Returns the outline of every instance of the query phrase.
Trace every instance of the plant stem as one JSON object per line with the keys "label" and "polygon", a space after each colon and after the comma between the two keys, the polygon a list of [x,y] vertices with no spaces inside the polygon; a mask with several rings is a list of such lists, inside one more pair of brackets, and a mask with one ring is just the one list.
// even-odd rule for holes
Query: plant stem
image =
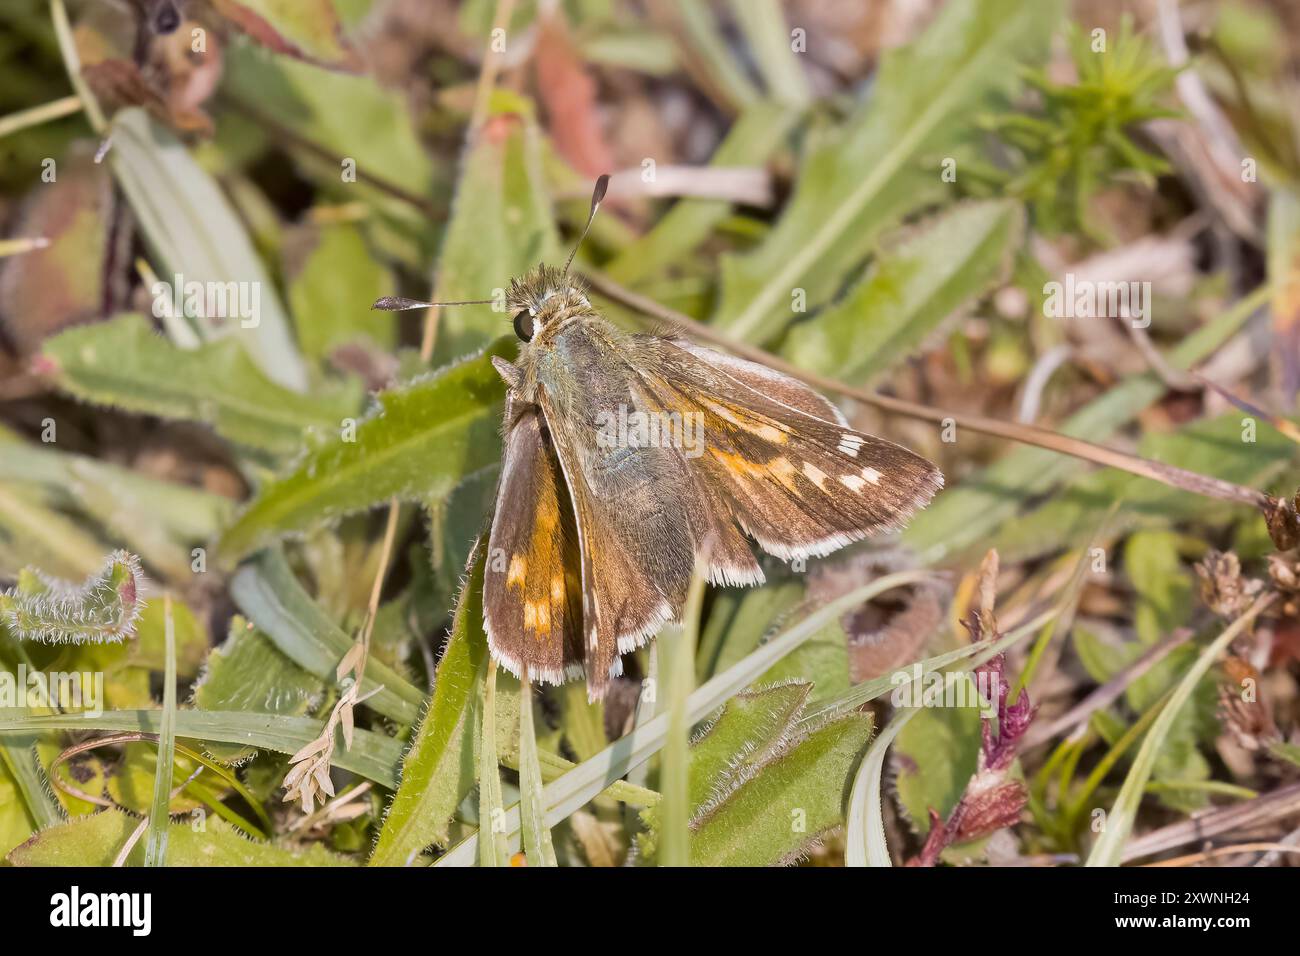
{"label": "plant stem", "polygon": [[74,114],[82,110],[82,101],[78,95],[72,94],[45,104],[16,112],[0,118],[0,138],[40,124]]}

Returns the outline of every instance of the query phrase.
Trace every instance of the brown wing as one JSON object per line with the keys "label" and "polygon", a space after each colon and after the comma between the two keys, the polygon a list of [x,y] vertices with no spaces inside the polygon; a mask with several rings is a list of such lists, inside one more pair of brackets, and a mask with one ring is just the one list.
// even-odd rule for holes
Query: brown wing
{"label": "brown wing", "polygon": [[698,411],[704,420],[705,451],[698,463],[726,493],[734,517],[765,551],[786,560],[823,555],[875,533],[897,530],[942,487],[942,476],[929,461],[898,445],[848,428],[840,419],[814,413],[830,404],[799,382],[774,371],[686,343],[649,336],[636,336],[633,361],[650,372],[644,379],[665,405]]}
{"label": "brown wing", "polygon": [[600,323],[574,323],[558,335],[554,350],[538,361],[539,397],[574,506],[579,533],[583,587],[584,656],[590,696],[601,697],[611,676],[621,672],[620,655],[635,649],[680,613],[698,556],[707,555],[712,578],[729,583],[752,583],[763,579],[754,556],[717,490],[687,460],[668,432],[646,441],[625,433],[609,433],[609,424],[638,415],[655,415],[663,409],[628,366],[622,353],[626,337]]}
{"label": "brown wing", "polygon": [[539,408],[508,401],[506,413],[507,434],[485,569],[484,594],[484,622],[490,648],[499,662],[517,676],[524,665],[533,679],[556,684],[583,675],[580,572],[577,528],[572,506]]}

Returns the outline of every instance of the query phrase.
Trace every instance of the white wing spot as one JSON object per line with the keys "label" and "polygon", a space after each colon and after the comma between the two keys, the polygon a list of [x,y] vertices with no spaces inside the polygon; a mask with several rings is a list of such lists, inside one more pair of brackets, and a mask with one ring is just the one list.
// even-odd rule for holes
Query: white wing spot
{"label": "white wing spot", "polygon": [[856,475],[846,475],[839,478],[841,483],[852,491],[856,492],[860,490],[866,483],[863,478]]}
{"label": "white wing spot", "polygon": [[803,475],[807,478],[820,490],[826,490],[824,488],[827,475],[815,466],[810,463],[804,463],[802,470]]}
{"label": "white wing spot", "polygon": [[856,457],[860,449],[864,443],[864,439],[860,436],[850,433],[842,433],[838,447],[840,452],[851,457]]}
{"label": "white wing spot", "polygon": [[863,479],[872,484],[875,485],[879,484],[879,480],[881,477],[881,473],[870,467],[862,469],[861,475]]}

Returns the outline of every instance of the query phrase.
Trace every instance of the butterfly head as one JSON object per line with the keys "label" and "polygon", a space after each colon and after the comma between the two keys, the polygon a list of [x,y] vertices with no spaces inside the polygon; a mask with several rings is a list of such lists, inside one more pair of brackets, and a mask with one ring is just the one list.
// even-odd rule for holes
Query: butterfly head
{"label": "butterfly head", "polygon": [[506,300],[516,333],[522,341],[529,342],[547,327],[556,326],[564,319],[575,315],[591,313],[592,307],[583,284],[565,271],[543,264],[521,277],[513,280],[506,293]]}
{"label": "butterfly head", "polygon": [[[577,243],[561,269],[541,264],[525,275],[512,281],[506,293],[506,301],[516,334],[524,342],[530,342],[546,328],[557,329],[564,319],[594,312],[587,296],[585,286],[568,272],[574,256],[586,235],[608,187],[609,175],[601,175],[596,182],[586,223]],[[455,302],[432,302],[388,295],[376,301],[371,308],[387,311],[397,311],[452,305],[497,304],[495,299],[470,300]]]}

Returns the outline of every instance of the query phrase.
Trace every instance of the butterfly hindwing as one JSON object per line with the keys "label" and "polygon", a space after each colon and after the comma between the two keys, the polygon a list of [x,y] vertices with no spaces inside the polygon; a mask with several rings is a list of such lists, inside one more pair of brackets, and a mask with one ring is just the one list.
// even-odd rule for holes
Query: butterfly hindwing
{"label": "butterfly hindwing", "polygon": [[523,665],[534,680],[558,684],[583,673],[581,633],[581,581],[577,528],[573,510],[540,409],[508,401],[503,466],[485,566],[484,621],[489,643],[498,660],[517,677]]}

